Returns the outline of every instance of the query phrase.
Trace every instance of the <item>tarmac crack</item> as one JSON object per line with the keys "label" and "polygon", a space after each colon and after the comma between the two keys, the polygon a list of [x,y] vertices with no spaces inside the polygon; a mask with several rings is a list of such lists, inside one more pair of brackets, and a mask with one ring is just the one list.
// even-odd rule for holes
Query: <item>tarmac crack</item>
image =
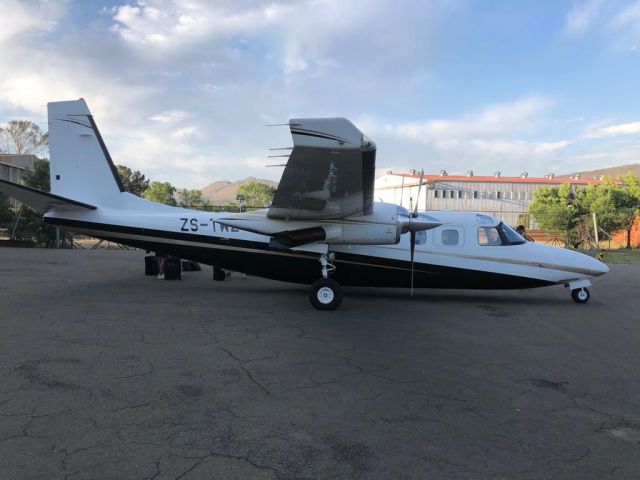
{"label": "tarmac crack", "polygon": [[277,357],[277,354],[267,356],[259,358],[244,360],[238,357],[231,351],[223,347],[219,346],[218,348],[225,352],[233,359],[239,362],[239,367],[244,373],[247,378],[255,385],[267,396],[273,396],[269,389],[255,378],[249,369],[245,367],[245,364],[269,359]]}

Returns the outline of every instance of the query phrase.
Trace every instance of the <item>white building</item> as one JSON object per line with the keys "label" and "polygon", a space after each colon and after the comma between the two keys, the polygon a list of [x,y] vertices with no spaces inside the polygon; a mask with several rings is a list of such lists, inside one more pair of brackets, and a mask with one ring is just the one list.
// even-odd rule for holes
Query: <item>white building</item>
{"label": "white building", "polygon": [[35,155],[2,154],[0,155],[0,179],[18,183],[22,177],[23,173],[27,170],[33,170],[36,157]]}
{"label": "white building", "polygon": [[471,170],[465,175],[450,175],[444,170],[437,174],[424,174],[420,198],[417,198],[421,173],[414,171],[407,173],[396,173],[389,171],[375,180],[375,200],[399,204],[411,210],[418,204],[418,211],[448,210],[457,211],[474,211],[486,213],[501,219],[511,225],[525,224],[528,228],[535,228],[528,215],[528,209],[535,191],[543,186],[556,185],[567,183],[578,186],[601,183],[603,179],[597,178],[592,179],[568,178],[555,178],[552,174],[545,177],[529,177],[526,172],[517,177],[504,177],[498,171],[492,176],[475,176]]}

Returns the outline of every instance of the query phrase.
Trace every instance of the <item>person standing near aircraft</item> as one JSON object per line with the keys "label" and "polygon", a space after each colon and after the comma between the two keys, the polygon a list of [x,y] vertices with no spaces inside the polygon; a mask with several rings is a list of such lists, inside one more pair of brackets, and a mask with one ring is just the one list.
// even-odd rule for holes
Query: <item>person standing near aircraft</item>
{"label": "person standing near aircraft", "polygon": [[164,280],[165,278],[166,264],[166,255],[158,252],[156,252],[156,259],[158,266],[158,274],[157,278],[160,280]]}
{"label": "person standing near aircraft", "polygon": [[535,240],[529,236],[527,234],[524,225],[521,224],[516,227],[516,232],[529,242],[535,242]]}

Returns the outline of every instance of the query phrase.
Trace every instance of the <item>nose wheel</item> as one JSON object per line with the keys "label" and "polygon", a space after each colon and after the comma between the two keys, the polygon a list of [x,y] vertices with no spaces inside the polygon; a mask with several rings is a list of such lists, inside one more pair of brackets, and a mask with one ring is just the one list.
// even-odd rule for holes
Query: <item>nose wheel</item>
{"label": "nose wheel", "polygon": [[572,299],[577,303],[582,304],[586,303],[589,301],[590,297],[590,293],[588,289],[589,288],[583,287],[585,288],[581,288],[573,289],[571,292]]}

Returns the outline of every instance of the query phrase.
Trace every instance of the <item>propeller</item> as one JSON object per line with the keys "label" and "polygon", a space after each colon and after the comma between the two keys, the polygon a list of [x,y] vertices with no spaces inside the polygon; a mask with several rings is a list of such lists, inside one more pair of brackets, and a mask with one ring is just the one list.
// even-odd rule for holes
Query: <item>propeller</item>
{"label": "propeller", "polygon": [[414,260],[415,252],[416,234],[416,230],[413,224],[413,219],[418,217],[418,206],[420,198],[421,189],[423,184],[424,170],[421,170],[421,174],[419,183],[418,194],[417,194],[413,212],[410,215],[410,222],[409,226],[410,232],[410,262],[411,266],[410,270],[411,278],[410,283],[411,293],[412,298],[414,294]]}
{"label": "propeller", "polygon": [[417,199],[413,211],[411,212],[401,207],[398,212],[398,226],[401,234],[410,233],[410,271],[411,277],[410,281],[411,291],[411,296],[413,296],[414,288],[414,263],[416,239],[417,232],[427,230],[438,227],[444,223],[429,215],[418,216],[418,203],[423,183],[424,171],[421,172],[419,187]]}

